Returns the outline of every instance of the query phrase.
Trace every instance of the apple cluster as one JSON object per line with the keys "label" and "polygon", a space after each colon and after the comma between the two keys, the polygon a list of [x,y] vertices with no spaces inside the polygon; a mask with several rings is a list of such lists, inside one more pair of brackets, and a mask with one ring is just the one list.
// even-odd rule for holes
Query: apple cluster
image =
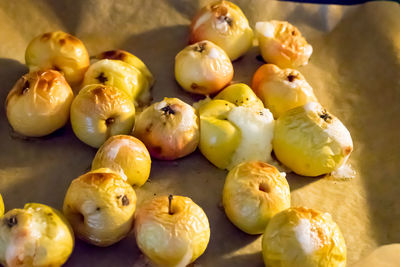
{"label": "apple cluster", "polygon": [[[299,175],[314,177],[346,169],[346,163],[353,149],[350,133],[342,123],[319,104],[311,86],[296,68],[307,64],[313,49],[296,27],[285,21],[265,21],[255,23],[255,35],[246,17],[239,7],[228,1],[218,1],[200,9],[191,22],[189,44],[175,56],[175,79],[185,91],[207,96],[192,106],[177,98],[168,98],[152,103],[150,90],[155,81],[151,72],[139,58],[123,50],[106,51],[93,57],[91,63],[86,48],[78,38],[60,31],[45,33],[33,39],[26,49],[26,63],[30,71],[19,79],[7,96],[6,107],[8,121],[15,132],[25,136],[38,137],[47,135],[62,127],[70,120],[75,135],[83,142],[98,149],[89,172],[78,177],[71,182],[64,199],[63,214],[43,204],[28,203],[23,209],[14,209],[4,214],[4,205],[0,194],[0,262],[6,266],[60,266],[67,260],[74,247],[74,236],[96,246],[107,247],[123,239],[133,230],[140,250],[154,263],[161,266],[185,266],[195,261],[206,250],[210,237],[210,227],[206,213],[188,197],[171,195],[152,198],[136,211],[137,196],[134,189],[144,185],[149,177],[151,168],[151,159],[174,160],[187,156],[198,148],[205,158],[218,168],[228,170],[222,194],[222,203],[228,219],[241,230],[249,234],[263,234],[262,249],[265,265],[271,266],[344,266],[346,261],[346,246],[341,232],[329,214],[302,207],[291,207],[289,186],[285,174],[272,156],[272,150],[280,163]],[[241,57],[252,47],[254,36],[257,40],[262,58],[267,62],[256,71],[250,87],[243,83],[232,83],[234,71],[232,61]]]}

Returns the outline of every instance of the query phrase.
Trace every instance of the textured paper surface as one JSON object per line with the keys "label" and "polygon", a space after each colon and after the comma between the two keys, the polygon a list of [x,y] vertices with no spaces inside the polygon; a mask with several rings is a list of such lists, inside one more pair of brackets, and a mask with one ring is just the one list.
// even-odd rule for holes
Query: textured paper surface
{"label": "textured paper surface", "polygon": [[[352,135],[355,148],[350,161],[358,173],[355,179],[348,181],[306,178],[290,174],[288,178],[292,193],[293,206],[303,205],[331,213],[343,232],[348,248],[348,266],[352,265],[380,245],[400,241],[400,79],[400,6],[393,2],[376,2],[350,7],[312,5],[255,0],[251,1],[235,1],[243,10],[253,27],[257,21],[275,19],[288,20],[299,28],[313,46],[314,52],[308,65],[299,69],[313,87],[321,103],[346,124]],[[25,48],[31,39],[42,32],[61,29],[78,36],[86,45],[91,55],[109,49],[124,49],[140,57],[149,67],[156,77],[153,95],[156,102],[166,96],[176,96],[190,103],[194,101],[193,96],[182,91],[174,80],[173,68],[175,55],[187,44],[189,20],[206,1],[182,0],[111,1],[107,0],[69,1],[32,1],[24,0],[12,1],[0,0],[0,191],[4,198],[7,210],[23,206],[27,202],[39,202],[60,208],[70,181],[88,170],[96,150],[80,142],[73,134],[69,125],[46,138],[23,140],[15,137],[8,125],[4,110],[5,99],[13,84],[28,69],[23,65]],[[170,193],[189,196],[205,210],[211,223],[211,239],[206,253],[196,261],[196,266],[262,266],[260,237],[247,235],[239,231],[228,221],[219,205],[226,172],[215,168],[198,151],[182,160],[170,162],[153,161],[150,180],[137,192],[139,204],[155,195]],[[109,248],[97,248],[77,241],[74,253],[65,266],[142,266],[146,264],[130,234],[128,238]],[[257,60],[258,48],[254,47],[249,53],[234,63],[235,73],[234,80],[249,83],[254,72],[262,63]]]}

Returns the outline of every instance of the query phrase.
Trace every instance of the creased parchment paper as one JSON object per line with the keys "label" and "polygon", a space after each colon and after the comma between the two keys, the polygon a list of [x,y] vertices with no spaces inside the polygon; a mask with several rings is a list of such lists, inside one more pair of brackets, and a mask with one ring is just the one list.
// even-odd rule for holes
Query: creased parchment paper
{"label": "creased parchment paper", "polygon": [[[367,255],[378,246],[389,243],[400,242],[400,13],[400,6],[393,2],[376,2],[350,7],[328,6],[257,0],[247,1],[235,1],[243,10],[253,28],[257,21],[275,19],[286,20],[298,26],[315,50],[308,65],[299,69],[312,86],[320,102],[349,128],[353,138],[355,149],[349,161],[357,171],[356,179],[348,181],[300,177],[293,174],[288,175],[294,205],[303,205],[331,213],[343,232],[348,248],[348,265],[350,266]],[[39,202],[61,208],[65,192],[71,180],[88,170],[96,150],[80,142],[74,135],[69,125],[48,137],[37,139],[17,139],[8,125],[4,109],[5,98],[15,82],[28,69],[23,65],[25,48],[33,37],[43,32],[61,29],[77,36],[85,43],[91,55],[109,49],[124,49],[137,55],[147,64],[157,80],[153,90],[154,101],[158,101],[165,96],[175,96],[192,104],[194,98],[180,89],[174,79],[173,67],[175,55],[188,43],[188,23],[196,11],[208,1],[181,0],[111,1],[107,0],[69,1],[38,0],[34,1],[24,0],[12,1],[0,0],[0,191],[3,195],[7,209],[22,207],[25,202]],[[249,236],[239,231],[228,221],[220,207],[221,194],[226,172],[214,167],[197,151],[184,159],[170,162],[153,161],[150,181],[137,191],[139,204],[155,195],[174,194],[189,196],[204,209],[210,219],[211,239],[206,253],[196,261],[195,266],[263,266],[260,236]],[[145,266],[146,262],[135,243],[131,233],[128,238],[109,248],[97,248],[78,241],[71,257],[65,266]],[[234,80],[249,83],[254,72],[262,63],[257,60],[258,48],[254,48],[234,63],[235,73]]]}

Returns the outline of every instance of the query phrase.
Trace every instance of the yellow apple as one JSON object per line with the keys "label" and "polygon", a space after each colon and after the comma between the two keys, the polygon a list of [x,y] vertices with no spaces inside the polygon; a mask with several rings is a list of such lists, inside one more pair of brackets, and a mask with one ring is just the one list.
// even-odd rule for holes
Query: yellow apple
{"label": "yellow apple", "polygon": [[122,178],[130,184],[130,185],[140,187],[146,182],[150,174],[151,162],[150,154],[144,144],[137,138],[127,135],[117,135],[109,138],[98,150],[92,163],[92,171],[101,168],[108,168],[120,174]]}
{"label": "yellow apple", "polygon": [[73,98],[73,91],[64,78],[58,71],[50,70],[45,71],[30,72],[19,79],[7,96],[6,105],[6,110],[7,118],[14,131],[26,136],[38,137],[47,135],[64,126],[67,122],[69,118],[70,108]]}
{"label": "yellow apple", "polygon": [[177,81],[183,89],[189,92],[197,94],[207,95],[215,93],[219,91],[227,85],[233,79],[233,67],[231,62],[225,51],[210,41],[202,41],[188,46],[177,54],[175,60],[175,77]]}
{"label": "yellow apple", "polygon": [[266,109],[259,109],[254,107],[242,106],[237,106],[230,102],[220,99],[216,99],[204,103],[199,107],[200,121],[200,139],[199,148],[202,154],[213,164],[219,168],[230,170],[238,164],[245,161],[251,160],[270,161],[272,148],[271,142],[273,133],[274,122],[272,114]]}
{"label": "yellow apple", "polygon": [[0,217],[3,216],[5,210],[4,205],[3,199],[0,193]]}
{"label": "yellow apple", "polygon": [[134,189],[118,174],[106,168],[102,168],[85,174],[73,180],[69,187],[64,200],[63,209],[64,214],[71,224],[74,231],[77,237],[91,244],[102,247],[109,246],[121,240],[129,233],[133,226],[134,214],[136,207],[136,195]]}
{"label": "yellow apple", "polygon": [[311,102],[303,106],[295,108],[286,112],[276,121],[274,134],[273,145],[275,154],[278,160],[295,172],[300,175],[309,176],[317,176],[330,173],[343,165],[346,161],[353,149],[353,145],[351,136],[348,130],[336,117],[329,113],[319,104],[315,102]]}
{"label": "yellow apple", "polygon": [[225,181],[223,192],[223,205],[226,215],[233,224],[243,231],[249,234],[259,234],[263,233],[270,219],[276,214],[290,207],[290,189],[284,173],[279,172],[275,167],[266,163],[258,161],[247,161],[238,165],[229,172]]}
{"label": "yellow apple", "polygon": [[202,8],[195,16],[192,20],[190,28],[190,43],[194,43],[199,41],[208,40],[213,42],[225,50],[231,60],[234,60],[245,54],[251,47],[253,42],[253,32],[249,25],[248,21],[240,8],[234,4],[228,1],[217,1]]}
{"label": "yellow apple", "polygon": [[271,64],[265,64],[257,70],[253,77],[252,87],[254,91],[260,98],[264,104],[273,114],[275,119],[277,118],[290,109],[303,105],[309,102],[317,102],[317,99],[314,94],[311,86],[307,82],[304,77],[299,71],[292,69],[281,69],[275,65]]}
{"label": "yellow apple", "polygon": [[170,196],[162,196],[154,198],[139,209],[136,215],[134,230],[138,247],[151,261],[161,266],[185,266],[195,261],[206,250],[210,237],[210,228],[207,216],[202,209],[188,197],[170,195]]}
{"label": "yellow apple", "polygon": [[265,230],[262,242],[262,250],[265,266],[272,267],[279,267],[283,266],[290,267],[346,267],[346,248],[345,241],[341,233],[339,228],[328,213],[322,213],[318,211],[301,207],[295,207],[283,211],[272,217]]}
{"label": "yellow apple", "polygon": [[150,87],[147,78],[135,67],[127,63],[120,60],[103,59],[96,62],[91,65],[90,66],[85,74],[82,86],[97,84],[101,84],[111,86],[122,90],[129,95],[136,105],[141,105],[143,100],[148,101],[150,96],[149,91]]}
{"label": "yellow apple", "polygon": [[68,222],[60,212],[46,205],[33,203],[24,205],[24,209],[15,209],[8,211],[0,220],[0,263],[6,266],[21,266],[32,267],[55,266],[60,266],[64,264],[72,252],[74,245],[74,236],[71,227]]}
{"label": "yellow apple", "polygon": [[199,142],[199,120],[195,110],[193,107],[176,98],[164,98],[164,100],[153,104],[145,109],[137,117],[133,134],[143,142],[153,157],[164,160],[174,160],[185,156],[191,153],[196,149]]}
{"label": "yellow apple", "polygon": [[34,38],[29,44],[25,53],[25,57],[26,65],[29,67],[30,71],[53,69],[62,72],[70,85],[76,85],[80,83],[89,65],[89,55],[83,43],[76,37],[61,31],[56,31],[54,32],[50,32],[44,33]]}
{"label": "yellow apple", "polygon": [[89,85],[82,89],[75,98],[71,106],[71,123],[73,131],[78,138],[85,143],[93,147],[98,148],[111,136],[130,133],[134,124],[135,116],[135,107],[130,97],[125,92],[113,87],[97,84]]}
{"label": "yellow apple", "polygon": [[[109,50],[111,51],[106,51],[96,56],[98,60],[105,59],[120,60],[131,65],[132,66],[138,69],[145,78],[143,82],[143,87],[142,92],[138,96],[139,102],[146,103],[151,101],[150,89],[154,83],[154,78],[152,74],[145,64],[139,58],[132,54],[126,51],[122,50]],[[147,86],[146,84],[147,81]]]}
{"label": "yellow apple", "polygon": [[238,106],[242,106],[251,107],[257,109],[263,109],[264,107],[263,103],[256,95],[249,86],[243,83],[237,83],[228,86],[225,88],[214,97],[214,99],[220,99],[228,101]]}
{"label": "yellow apple", "polygon": [[300,31],[293,25],[285,21],[281,21],[271,20],[273,21],[257,22],[255,26],[260,48],[261,54],[264,60],[269,63],[275,64],[282,68],[295,68],[307,64],[313,50],[311,45],[307,43],[306,39],[302,35]]}

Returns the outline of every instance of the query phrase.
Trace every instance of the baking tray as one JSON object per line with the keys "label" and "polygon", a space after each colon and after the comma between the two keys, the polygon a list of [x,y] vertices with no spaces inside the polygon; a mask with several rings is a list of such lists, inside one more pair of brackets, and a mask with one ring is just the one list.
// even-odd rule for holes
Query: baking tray
{"label": "baking tray", "polygon": [[[358,173],[354,179],[346,181],[322,178],[318,179],[288,174],[293,206],[303,205],[331,213],[343,232],[348,248],[348,265],[350,266],[380,245],[400,241],[400,163],[400,79],[400,6],[393,2],[374,2],[353,6],[317,5],[257,0],[247,1],[233,1],[242,8],[253,28],[257,21],[274,19],[287,20],[297,26],[313,46],[314,52],[308,65],[299,69],[312,86],[320,102],[349,128],[354,142],[354,150],[349,161]],[[5,98],[15,82],[28,69],[23,65],[25,48],[33,37],[43,32],[61,29],[77,36],[85,43],[91,55],[110,49],[125,49],[143,59],[155,76],[156,83],[153,89],[154,100],[159,102],[164,96],[178,97],[191,104],[196,98],[180,89],[174,79],[174,57],[187,43],[190,20],[196,11],[209,1],[177,0],[116,1],[100,0],[75,1],[29,0],[8,1],[0,0],[0,7],[0,141],[0,191],[4,198],[7,209],[22,207],[27,202],[41,202],[60,209],[68,186],[73,179],[89,170],[91,162],[96,151],[82,143],[75,137],[69,124],[48,137],[21,139],[10,130],[4,111]],[[246,235],[233,226],[226,218],[220,204],[221,194],[226,172],[214,167],[197,151],[191,155],[178,161],[153,161],[150,179],[137,193],[139,208],[143,201],[156,195],[175,194],[189,196],[204,209],[210,220],[211,238],[207,251],[196,262],[195,266],[263,266],[262,262],[260,236]],[[66,266],[143,266],[147,264],[137,247],[132,232],[127,238],[109,248],[99,248],[77,241],[75,249]],[[250,83],[253,73],[263,63],[257,60],[258,48],[254,47],[242,58],[234,62],[235,81]]]}

